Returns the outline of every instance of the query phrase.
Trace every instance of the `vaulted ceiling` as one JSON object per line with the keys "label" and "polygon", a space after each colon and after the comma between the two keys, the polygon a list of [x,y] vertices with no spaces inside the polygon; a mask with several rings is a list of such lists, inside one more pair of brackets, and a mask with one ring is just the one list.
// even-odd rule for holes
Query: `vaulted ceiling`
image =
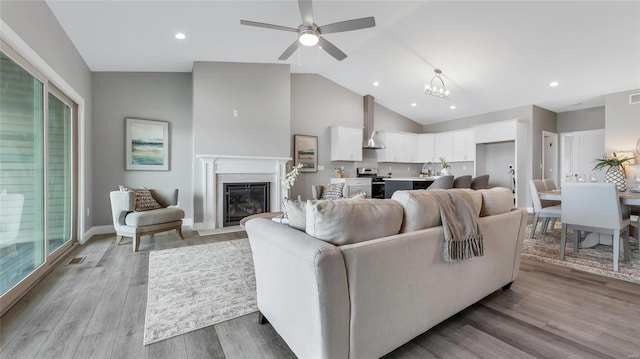
{"label": "vaulted ceiling", "polygon": [[[49,0],[47,3],[91,69],[101,71],[190,72],[194,61],[289,63],[293,73],[317,73],[357,93],[374,95],[377,102],[415,121],[426,124],[504,109],[533,104],[558,112],[602,105],[606,94],[640,87],[640,1],[333,1],[318,0],[313,2],[314,21],[320,25],[374,15],[377,24],[374,28],[342,33],[328,34],[324,36],[349,56],[339,62],[317,47],[300,49],[286,61],[277,61],[278,56],[297,38],[295,33],[239,25],[241,19],[297,27],[301,22],[297,1],[79,1]],[[442,99],[423,94],[424,86],[433,76],[434,68],[440,68],[452,98]],[[179,31],[187,35],[184,41],[173,37]],[[558,81],[559,87],[549,87],[551,81]]]}

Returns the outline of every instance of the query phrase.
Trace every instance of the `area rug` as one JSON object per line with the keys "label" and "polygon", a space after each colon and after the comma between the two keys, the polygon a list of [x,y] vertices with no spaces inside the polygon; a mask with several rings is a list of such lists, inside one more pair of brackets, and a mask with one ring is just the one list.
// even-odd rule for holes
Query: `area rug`
{"label": "area rug", "polygon": [[[564,261],[559,259],[560,242],[561,234],[561,226],[558,223],[553,229],[549,229],[545,235],[539,235],[540,224],[533,239],[529,239],[529,235],[531,230],[531,225],[527,225],[522,255],[523,257],[557,265],[604,276],[637,283],[640,283],[640,260],[632,258],[630,262],[624,262],[622,254],[620,252],[619,263],[619,272],[613,272],[613,259],[612,246],[606,245],[597,245],[591,248],[580,248],[577,255],[573,250],[573,235],[568,236]],[[630,247],[632,251],[638,251],[638,241],[632,237],[630,240]]]}
{"label": "area rug", "polygon": [[151,252],[149,256],[149,275],[144,340],[144,345],[150,344],[253,312],[257,311],[254,268],[248,239],[234,240]]}

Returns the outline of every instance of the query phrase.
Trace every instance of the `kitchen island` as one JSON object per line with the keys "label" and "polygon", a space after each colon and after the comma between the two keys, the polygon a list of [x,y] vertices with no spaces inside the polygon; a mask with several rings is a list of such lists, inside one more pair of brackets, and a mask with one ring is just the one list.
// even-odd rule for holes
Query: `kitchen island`
{"label": "kitchen island", "polygon": [[427,189],[439,176],[435,176],[433,177],[398,177],[384,178],[385,184],[385,198],[391,198],[394,192],[400,190],[408,190]]}

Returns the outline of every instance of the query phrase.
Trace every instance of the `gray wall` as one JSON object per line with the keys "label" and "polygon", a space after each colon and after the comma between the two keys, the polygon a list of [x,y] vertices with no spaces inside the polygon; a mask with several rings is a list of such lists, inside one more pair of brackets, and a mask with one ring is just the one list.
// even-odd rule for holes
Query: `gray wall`
{"label": "gray wall", "polygon": [[[193,218],[192,209],[192,118],[191,73],[144,73],[98,72],[93,74],[93,117],[94,121],[92,141],[95,166],[93,191],[94,203],[94,225],[108,225],[112,223],[109,198],[109,192],[118,189],[119,185],[154,188],[178,188],[180,204],[185,211],[185,219]],[[125,171],[125,121],[127,117],[141,119],[169,121],[170,144],[169,171]]]}
{"label": "gray wall", "polygon": [[[311,199],[311,185],[329,183],[331,177],[335,177],[335,169],[344,166],[346,177],[356,177],[356,167],[377,167],[376,150],[363,150],[363,162],[331,162],[330,157],[331,140],[330,135],[330,126],[363,127],[363,95],[355,93],[317,74],[291,74],[291,135],[300,134],[318,136],[318,164],[325,167],[316,173],[304,173],[299,176],[291,192],[294,199],[299,195],[304,199]],[[420,133],[421,125],[380,105],[375,104],[375,130],[391,130]],[[413,164],[386,164],[379,169],[386,174],[390,166],[395,176],[417,175],[422,166]]]}
{"label": "gray wall", "polygon": [[[85,150],[82,155],[84,171],[84,178],[79,178],[84,184],[84,191],[80,190],[79,194],[84,202],[85,208],[93,209],[91,167],[93,162],[90,143],[91,137],[92,112],[91,75],[90,70],[44,1],[4,1],[0,2],[0,18],[50,66],[68,84],[84,99],[84,114],[80,114],[80,118],[85,117],[79,129],[83,131]],[[93,226],[94,221],[91,216],[83,216],[84,224],[80,230],[85,231]],[[86,215],[85,209],[80,209],[80,216]],[[79,238],[83,240],[84,233],[79,233]]]}
{"label": "gray wall", "polygon": [[[290,102],[291,98],[289,65],[211,62],[194,62],[193,74],[193,154],[257,156],[272,157],[287,157],[291,155],[290,116]],[[193,178],[194,188],[194,222],[202,222],[202,201],[201,164],[198,159],[194,164]],[[238,117],[232,117],[233,110],[238,110]]]}
{"label": "gray wall", "polygon": [[605,127],[605,106],[597,107],[572,111],[563,112],[557,113],[557,130],[553,132],[561,133],[590,130],[601,129]]}
{"label": "gray wall", "polygon": [[532,108],[532,129],[531,136],[532,170],[532,179],[542,179],[542,156],[543,142],[542,131],[556,132],[557,126],[557,114],[553,112],[534,105]]}
{"label": "gray wall", "polygon": [[[605,148],[606,152],[627,151],[635,151],[636,142],[640,140],[640,104],[629,104],[629,95],[640,93],[640,89],[630,90],[607,95],[605,99]],[[640,176],[640,163],[627,166],[627,178],[633,178],[637,175]],[[636,158],[636,162],[640,162],[640,158]]]}

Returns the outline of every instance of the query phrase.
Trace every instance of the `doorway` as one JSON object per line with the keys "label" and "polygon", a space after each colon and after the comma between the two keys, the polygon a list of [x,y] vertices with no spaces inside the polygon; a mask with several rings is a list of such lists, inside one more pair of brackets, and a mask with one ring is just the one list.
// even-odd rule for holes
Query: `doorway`
{"label": "doorway", "polygon": [[558,135],[559,134],[547,131],[542,131],[542,161],[541,168],[542,170],[541,179],[552,179],[554,183],[559,184],[558,172]]}

